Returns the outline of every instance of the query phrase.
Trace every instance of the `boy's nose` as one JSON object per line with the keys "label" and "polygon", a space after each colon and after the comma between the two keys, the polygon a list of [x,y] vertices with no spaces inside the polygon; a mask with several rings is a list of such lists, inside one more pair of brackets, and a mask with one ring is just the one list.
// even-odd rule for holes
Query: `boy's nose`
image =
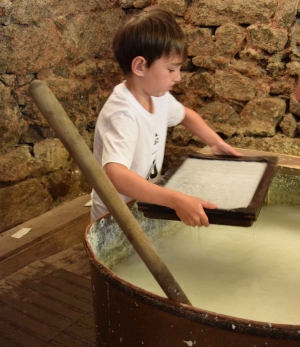
{"label": "boy's nose", "polygon": [[180,82],[181,80],[181,72],[179,71],[175,73],[174,76],[174,81],[176,82]]}

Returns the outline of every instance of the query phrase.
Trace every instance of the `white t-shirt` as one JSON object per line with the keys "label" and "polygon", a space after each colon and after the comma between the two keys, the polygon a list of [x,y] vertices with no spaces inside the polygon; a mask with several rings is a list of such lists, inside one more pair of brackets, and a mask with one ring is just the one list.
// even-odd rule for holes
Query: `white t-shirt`
{"label": "white t-shirt", "polygon": [[[160,97],[152,97],[153,107],[153,113],[150,113],[144,109],[127,88],[124,82],[116,86],[100,112],[96,125],[94,139],[94,155],[102,167],[111,162],[122,164],[142,177],[152,182],[156,182],[160,175],[164,157],[164,153],[167,133],[167,128],[178,124],[184,119],[184,107],[168,92],[164,95]],[[93,202],[91,216],[92,221],[96,219],[108,211],[103,203],[97,193],[93,190],[91,195]],[[121,195],[125,203],[132,198]]]}

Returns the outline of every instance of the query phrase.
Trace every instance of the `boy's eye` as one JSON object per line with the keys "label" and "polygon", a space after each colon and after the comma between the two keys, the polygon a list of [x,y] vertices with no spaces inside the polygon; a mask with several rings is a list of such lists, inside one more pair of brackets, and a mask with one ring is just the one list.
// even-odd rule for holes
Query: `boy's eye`
{"label": "boy's eye", "polygon": [[174,72],[176,70],[172,69],[169,69],[170,72]]}

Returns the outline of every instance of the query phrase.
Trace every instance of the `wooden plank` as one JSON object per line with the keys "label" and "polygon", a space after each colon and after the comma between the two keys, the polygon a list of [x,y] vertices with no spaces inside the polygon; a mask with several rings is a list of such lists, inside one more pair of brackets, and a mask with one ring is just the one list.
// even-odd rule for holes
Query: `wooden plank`
{"label": "wooden plank", "polygon": [[80,286],[87,289],[89,291],[91,291],[91,282],[88,280],[70,272],[65,269],[58,269],[52,276],[61,277],[67,280],[71,283],[76,283],[77,286]]}
{"label": "wooden plank", "polygon": [[[64,292],[64,288],[58,289],[48,284],[40,282],[36,273],[35,277],[28,277],[22,273],[23,268],[19,271],[9,276],[5,280],[5,284],[15,286],[20,285],[44,296],[45,297],[58,302],[67,307],[70,307],[71,309],[80,310],[84,312],[87,312],[91,310],[91,304],[85,300],[82,300],[76,297],[72,296],[72,294]],[[24,270],[25,274],[29,272]]]}
{"label": "wooden plank", "polygon": [[[89,216],[90,212],[90,208],[83,206],[90,199],[90,195],[84,195],[61,205],[56,208],[11,229],[1,234],[2,241],[0,245],[0,260],[8,256],[17,249],[20,251],[23,249],[28,247],[38,239],[42,240],[44,236],[49,237],[49,235],[54,234],[59,230],[68,227],[71,223],[75,224],[78,220],[82,219],[83,214]],[[30,232],[20,238],[15,238],[11,236],[22,228],[31,228]],[[5,240],[5,246],[3,243]]]}
{"label": "wooden plank", "polygon": [[[11,285],[9,290],[2,289],[1,293],[1,297],[14,297],[17,299],[23,298],[24,301],[31,303],[38,308],[42,310],[46,311],[60,319],[64,320],[70,324],[72,321],[76,320],[82,316],[86,311],[76,308],[67,306],[65,303],[57,301],[56,299],[50,298],[46,296],[42,293],[33,291],[31,289],[24,286],[22,284],[19,286],[14,283],[15,287]],[[7,286],[10,284],[6,284],[6,288]]]}
{"label": "wooden plank", "polygon": [[63,291],[63,288],[60,290],[53,287],[47,284],[38,282],[34,282],[29,280],[24,280],[23,285],[37,292],[43,293],[43,295],[59,302],[67,307],[78,309],[87,312],[91,310],[92,308],[91,304],[85,301],[79,299]]}
{"label": "wooden plank", "polygon": [[55,213],[55,209],[39,217],[35,218],[35,223],[31,221],[18,227],[19,230],[22,227],[33,227],[34,232],[30,232],[21,239],[15,239],[10,236],[16,231],[16,228],[12,229],[7,232],[1,234],[0,253],[0,279],[5,277],[14,272],[25,265],[29,264],[38,259],[41,259],[68,248],[83,241],[84,232],[90,221],[90,213],[89,208],[83,207],[83,203],[87,201],[87,196],[76,199],[68,204],[65,204],[56,210],[61,213]]}
{"label": "wooden plank", "polygon": [[43,341],[36,338],[21,330],[17,327],[7,322],[0,320],[0,325],[1,337],[12,342],[16,342],[18,346],[25,347],[41,347],[44,343]]}
{"label": "wooden plank", "polygon": [[41,283],[46,284],[47,284],[53,288],[63,291],[65,294],[69,294],[73,297],[85,302],[90,303],[92,302],[92,297],[91,290],[78,286],[75,282],[71,283],[65,279],[63,278],[58,277],[49,275],[49,276],[44,277],[41,279]]}
{"label": "wooden plank", "polygon": [[[278,166],[294,168],[295,169],[300,169],[300,157],[298,156],[287,155],[279,153],[277,153],[262,151],[247,149],[236,148],[239,152],[246,156],[268,156],[266,155],[273,156],[277,156],[278,158]],[[198,151],[200,152],[198,153],[205,154],[212,154],[211,149],[207,146]]]}
{"label": "wooden plank", "polygon": [[79,261],[64,268],[66,270],[74,274],[85,277],[90,279],[90,262],[88,258],[80,260]]}
{"label": "wooden plank", "polygon": [[95,325],[95,321],[94,314],[93,312],[90,312],[84,315],[79,319],[76,321],[81,324],[91,328],[94,329]]}
{"label": "wooden plank", "polygon": [[95,331],[89,327],[88,327],[77,322],[74,323],[65,330],[65,332],[70,333],[75,337],[76,337],[81,340],[91,343],[94,343],[95,337]]}
{"label": "wooden plank", "polygon": [[[23,314],[33,318],[40,322],[56,328],[60,329],[60,331],[64,329],[70,325],[70,319],[63,317],[52,310],[50,311],[47,306],[43,305],[42,307],[37,306],[30,300],[34,300],[34,298],[27,297],[26,300],[19,296],[11,295],[7,292],[6,295],[0,294],[0,302],[4,303],[10,307],[16,310],[20,310]],[[78,318],[78,314],[73,318]],[[41,305],[41,303],[38,304]]]}
{"label": "wooden plank", "polygon": [[82,241],[74,246],[50,256],[43,259],[43,262],[53,265],[57,268],[63,268],[69,265],[73,264],[82,259],[83,259],[87,258],[87,254]]}
{"label": "wooden plank", "polygon": [[61,331],[54,327],[48,325],[25,314],[21,311],[15,308],[11,308],[6,304],[0,301],[0,320],[8,322],[19,328],[21,330],[28,333],[28,334],[33,336],[44,341],[47,341],[57,335]]}
{"label": "wooden plank", "polygon": [[11,341],[7,340],[0,336],[0,346],[3,347],[18,347],[19,345]]}
{"label": "wooden plank", "polygon": [[[66,332],[62,332],[51,341],[51,342],[53,345],[54,346],[61,347],[59,346],[68,347],[91,347],[95,346],[95,342],[86,341],[84,341],[76,336],[74,336],[71,334]],[[94,337],[94,339],[93,341],[96,339]],[[93,334],[93,332],[90,333]]]}
{"label": "wooden plank", "polygon": [[51,264],[49,264],[39,260],[38,260],[34,262],[29,264],[28,266],[31,268],[38,270],[46,274],[49,274],[57,270],[58,268],[55,266]]}

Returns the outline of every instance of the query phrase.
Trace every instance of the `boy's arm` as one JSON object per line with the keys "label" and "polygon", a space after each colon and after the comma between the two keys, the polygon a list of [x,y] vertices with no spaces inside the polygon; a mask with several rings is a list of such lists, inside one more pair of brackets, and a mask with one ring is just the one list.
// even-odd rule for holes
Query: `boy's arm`
{"label": "boy's arm", "polygon": [[165,206],[174,209],[181,221],[190,226],[208,226],[209,222],[203,208],[213,209],[217,207],[216,205],[202,200],[196,197],[186,195],[179,192],[162,187],[148,181],[129,169],[123,165],[116,163],[108,163],[105,168],[106,169],[106,173],[119,193],[134,199],[149,203]]}
{"label": "boy's arm", "polygon": [[236,156],[242,156],[242,154],[237,151],[220,138],[220,136],[216,132],[211,129],[198,113],[186,107],[185,108],[185,117],[181,124],[184,126],[195,135],[200,138],[202,142],[210,146],[213,153],[216,154],[224,154]]}
{"label": "boy's arm", "polygon": [[296,87],[295,96],[297,101],[300,102],[300,73],[298,76],[298,82]]}

